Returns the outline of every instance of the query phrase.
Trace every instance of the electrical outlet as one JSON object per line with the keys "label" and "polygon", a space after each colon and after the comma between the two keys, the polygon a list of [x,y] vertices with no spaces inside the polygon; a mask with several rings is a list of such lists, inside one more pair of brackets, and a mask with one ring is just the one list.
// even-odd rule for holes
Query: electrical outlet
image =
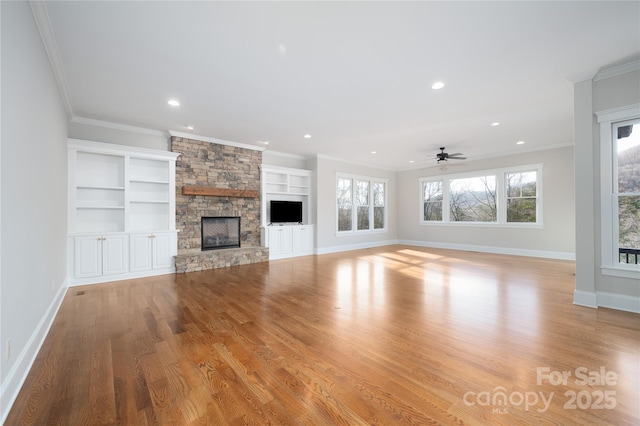
{"label": "electrical outlet", "polygon": [[10,360],[11,354],[11,339],[7,339],[6,346],[6,359],[7,361]]}

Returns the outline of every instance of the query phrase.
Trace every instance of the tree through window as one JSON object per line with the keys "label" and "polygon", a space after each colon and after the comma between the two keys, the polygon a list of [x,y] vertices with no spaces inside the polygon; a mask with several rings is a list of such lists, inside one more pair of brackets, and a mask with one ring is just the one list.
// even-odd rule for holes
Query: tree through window
{"label": "tree through window", "polygon": [[452,224],[476,223],[480,224],[520,226],[541,226],[541,181],[542,164],[479,171],[465,174],[420,178],[421,192],[421,224],[447,223]]}
{"label": "tree through window", "polygon": [[496,191],[496,176],[482,176],[473,178],[453,179],[449,181],[450,195],[449,194],[450,216],[450,221],[485,222],[495,222],[497,218]]}
{"label": "tree through window", "polygon": [[507,206],[507,222],[536,222],[537,214],[537,175],[535,171],[529,171],[529,172],[505,173],[506,186]]}

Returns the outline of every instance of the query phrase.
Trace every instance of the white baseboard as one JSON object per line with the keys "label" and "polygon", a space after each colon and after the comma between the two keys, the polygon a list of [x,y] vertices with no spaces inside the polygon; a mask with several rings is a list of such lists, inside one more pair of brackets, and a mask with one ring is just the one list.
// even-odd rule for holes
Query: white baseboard
{"label": "white baseboard", "polygon": [[597,308],[598,306],[597,300],[597,296],[595,292],[590,292],[578,290],[574,290],[574,304],[576,305],[588,307],[593,308]]}
{"label": "white baseboard", "polygon": [[68,282],[62,284],[47,310],[40,321],[10,370],[7,375],[0,388],[0,424],[3,424],[31,368],[55,318],[68,288]]}
{"label": "white baseboard", "polygon": [[371,248],[398,244],[398,240],[387,240],[383,241],[353,244],[320,248],[316,249],[316,254],[320,255],[325,254],[341,252],[355,250]]}
{"label": "white baseboard", "polygon": [[70,278],[67,286],[71,287],[94,284],[99,284],[109,282],[119,281],[152,276],[175,274],[176,272],[175,268],[166,268],[162,269],[134,272],[129,272],[121,274],[100,276],[87,278],[77,279]]}
{"label": "white baseboard", "polygon": [[307,256],[316,254],[314,250],[305,250],[303,251],[298,251],[294,253],[293,252],[282,254],[278,254],[272,255],[270,252],[269,259],[270,260],[277,260],[281,259],[299,257],[303,256]]}
{"label": "white baseboard", "polygon": [[487,253],[521,256],[545,258],[560,260],[575,260],[575,253],[569,252],[561,252],[541,250],[534,250],[500,247],[471,245],[434,242],[414,240],[399,240],[399,244],[411,245],[425,247],[448,249],[467,251],[473,251]]}
{"label": "white baseboard", "polygon": [[636,313],[640,313],[640,297],[638,297],[598,291],[596,292],[597,298],[597,303],[599,307],[603,307]]}

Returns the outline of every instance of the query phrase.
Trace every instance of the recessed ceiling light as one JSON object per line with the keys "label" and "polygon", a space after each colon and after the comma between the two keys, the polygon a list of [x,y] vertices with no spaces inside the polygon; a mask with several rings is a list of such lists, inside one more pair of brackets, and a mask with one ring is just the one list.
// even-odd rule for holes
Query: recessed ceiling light
{"label": "recessed ceiling light", "polygon": [[375,154],[378,152],[376,151],[371,151],[371,154]]}
{"label": "recessed ceiling light", "polygon": [[269,145],[270,142],[265,140],[266,141],[262,141],[263,144],[268,145]]}
{"label": "recessed ceiling light", "polygon": [[309,134],[305,134],[303,137],[307,139],[311,138],[311,135]]}
{"label": "recessed ceiling light", "polygon": [[440,81],[438,81],[434,83],[433,82],[432,89],[437,90],[442,89],[445,85],[445,83]]}
{"label": "recessed ceiling light", "polygon": [[494,122],[490,125],[493,127],[499,126],[501,124],[498,122]]}
{"label": "recessed ceiling light", "polygon": [[189,130],[194,130],[194,126],[190,125],[185,127]]}
{"label": "recessed ceiling light", "polygon": [[413,163],[416,161],[412,160],[409,160],[409,163]]}
{"label": "recessed ceiling light", "polygon": [[174,106],[180,106],[180,102],[174,99],[170,99],[168,102],[169,105]]}
{"label": "recessed ceiling light", "polygon": [[516,144],[519,145],[525,144],[525,141],[521,140],[519,141],[517,141]]}

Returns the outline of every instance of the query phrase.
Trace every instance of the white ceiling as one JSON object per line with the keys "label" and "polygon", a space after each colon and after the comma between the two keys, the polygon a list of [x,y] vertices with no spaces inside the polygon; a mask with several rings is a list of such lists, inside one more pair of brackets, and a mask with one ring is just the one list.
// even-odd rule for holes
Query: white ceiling
{"label": "white ceiling", "polygon": [[[73,116],[153,129],[188,132],[185,126],[194,125],[193,134],[259,146],[264,139],[270,141],[269,150],[307,156],[319,154],[390,169],[402,169],[435,164],[435,155],[441,145],[451,152],[463,152],[471,159],[572,144],[572,78],[597,71],[600,67],[639,58],[640,46],[640,2],[162,2],[53,2],[45,3],[64,73]],[[436,79],[447,83],[439,92],[430,88]],[[166,104],[171,97],[182,102],[178,108]]]}

